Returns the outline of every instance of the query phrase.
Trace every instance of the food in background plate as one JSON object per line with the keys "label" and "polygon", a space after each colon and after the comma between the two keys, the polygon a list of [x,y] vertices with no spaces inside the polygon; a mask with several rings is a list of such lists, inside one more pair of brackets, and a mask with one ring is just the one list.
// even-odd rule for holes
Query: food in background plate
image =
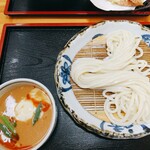
{"label": "food in background plate", "polygon": [[115,4],[117,4],[123,6],[142,6],[143,4],[143,0],[108,0],[111,2]]}
{"label": "food in background plate", "polygon": [[8,149],[14,150],[19,149],[30,149],[40,142],[46,134],[49,128],[51,122],[52,116],[52,110],[51,101],[50,99],[44,91],[32,85],[19,85],[9,90],[0,97],[0,144],[7,148]]}
{"label": "food in background plate", "polygon": [[[98,89],[103,90],[103,96],[105,97],[104,110],[111,123],[113,123],[117,125],[126,126],[133,124],[150,123],[150,84],[149,80],[148,75],[150,75],[150,66],[146,60],[139,60],[143,55],[143,50],[139,46],[142,39],[141,37],[133,34],[125,30],[119,30],[106,35],[102,35],[105,37],[106,45],[107,57],[103,59],[89,58],[79,58],[74,61],[72,65],[71,72],[71,76],[73,80],[79,87],[83,88]],[[94,39],[93,41],[93,42],[98,39]]]}

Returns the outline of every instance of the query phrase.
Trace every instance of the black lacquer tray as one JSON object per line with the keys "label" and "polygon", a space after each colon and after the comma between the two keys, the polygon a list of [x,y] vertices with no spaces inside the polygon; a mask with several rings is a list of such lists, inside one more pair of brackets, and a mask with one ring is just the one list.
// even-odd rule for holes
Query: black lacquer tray
{"label": "black lacquer tray", "polygon": [[150,14],[150,10],[148,7],[150,6],[150,2],[146,3],[147,4],[143,7],[137,7],[135,11],[123,11],[119,12],[111,11],[104,11],[97,8],[89,1],[91,0],[7,0],[6,4],[5,11],[4,13],[7,15],[104,15],[108,16],[117,15],[148,15]]}
{"label": "black lacquer tray", "polygon": [[82,29],[86,27],[86,25],[72,24],[31,24],[29,25],[5,25],[3,29],[2,37],[0,45],[0,52],[1,56],[0,63],[0,82],[2,83],[11,79],[23,77],[28,78],[34,79],[44,84],[52,93],[56,102],[58,110],[58,121],[55,129],[52,135],[44,145],[39,149],[42,150],[104,150],[149,150],[150,146],[150,136],[145,137],[137,140],[114,140],[106,139],[91,133],[78,126],[70,117],[63,108],[57,96],[55,84],[54,79],[54,74],[55,64],[57,60],[58,53],[62,50],[64,46],[71,37],[76,33]]}

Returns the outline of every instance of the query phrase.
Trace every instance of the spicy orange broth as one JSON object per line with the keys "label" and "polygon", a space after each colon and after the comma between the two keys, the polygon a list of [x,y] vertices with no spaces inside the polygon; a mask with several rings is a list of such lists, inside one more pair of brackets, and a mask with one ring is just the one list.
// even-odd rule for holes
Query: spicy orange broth
{"label": "spicy orange broth", "polygon": [[[33,127],[32,123],[32,119],[31,119],[26,122],[17,121],[16,131],[19,136],[19,139],[16,144],[12,142],[10,143],[3,143],[0,136],[0,144],[3,145],[9,149],[15,150],[20,149],[30,149],[39,142],[40,142],[48,130],[52,117],[52,106],[50,106],[48,110],[43,114],[42,118],[39,119]],[[23,86],[18,86],[4,94],[0,99],[0,115],[6,110],[5,103],[6,98],[10,95],[14,97],[16,101],[17,102],[26,97],[31,90],[35,88],[35,86],[27,85],[21,85]]]}

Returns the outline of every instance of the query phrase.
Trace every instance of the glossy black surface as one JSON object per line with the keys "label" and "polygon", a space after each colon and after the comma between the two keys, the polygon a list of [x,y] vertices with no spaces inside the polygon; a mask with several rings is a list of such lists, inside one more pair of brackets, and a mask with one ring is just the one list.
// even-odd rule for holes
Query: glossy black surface
{"label": "glossy black surface", "polygon": [[[90,1],[91,0],[10,0],[10,2],[8,10],[11,11],[95,11],[100,10],[94,6]],[[136,10],[140,10],[145,9],[150,7],[150,0],[147,0],[142,7],[137,7]]]}
{"label": "glossy black surface", "polygon": [[86,11],[99,10],[89,1],[91,0],[11,0],[10,3],[9,10],[16,11],[20,10],[25,11],[75,11]]}
{"label": "glossy black surface", "polygon": [[39,150],[150,150],[150,136],[135,140],[116,140],[106,139],[89,132],[76,124],[73,120],[63,108],[58,99],[54,79],[54,70],[56,61],[58,54],[63,48],[67,41],[77,32],[84,27],[8,27],[7,30],[3,50],[3,55],[1,61],[1,76],[0,81],[2,83],[11,79],[23,77],[28,78],[34,79],[42,83],[50,89],[55,99],[58,110],[58,119],[56,127],[52,135],[44,145]]}

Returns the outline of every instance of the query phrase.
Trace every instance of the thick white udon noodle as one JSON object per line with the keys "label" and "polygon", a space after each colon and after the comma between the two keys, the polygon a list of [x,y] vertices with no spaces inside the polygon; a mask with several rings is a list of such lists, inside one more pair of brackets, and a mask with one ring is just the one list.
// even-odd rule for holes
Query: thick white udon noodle
{"label": "thick white udon noodle", "polygon": [[[150,85],[149,78],[146,76],[150,75],[150,68],[147,62],[148,61],[136,59],[139,58],[143,55],[143,50],[139,46],[141,40],[141,36],[136,36],[129,32],[124,30],[119,30],[106,35],[106,39],[107,51],[108,57],[102,60],[94,58],[81,58],[76,60],[72,65],[71,72],[71,76],[75,83],[82,88],[99,89],[103,90],[103,95],[106,99],[104,106],[104,110],[107,116],[111,122],[118,125],[125,126],[132,124],[150,123]],[[138,50],[138,55],[136,54]]]}

